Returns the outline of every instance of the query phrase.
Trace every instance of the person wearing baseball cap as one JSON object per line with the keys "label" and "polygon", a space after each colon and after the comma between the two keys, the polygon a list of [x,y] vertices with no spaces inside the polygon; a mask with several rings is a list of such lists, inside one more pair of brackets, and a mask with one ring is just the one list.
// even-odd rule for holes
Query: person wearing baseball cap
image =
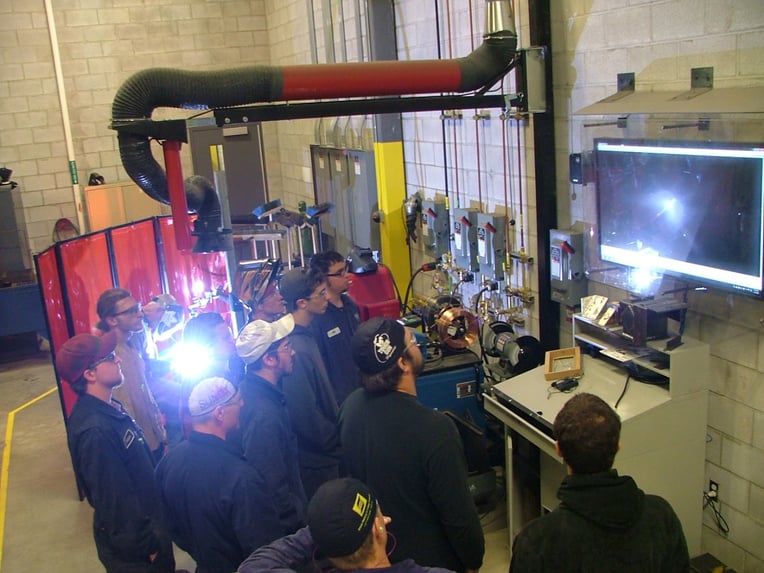
{"label": "person wearing baseball cap", "polygon": [[318,345],[310,326],[315,317],[325,312],[328,304],[328,295],[325,275],[317,269],[296,269],[288,270],[281,278],[280,289],[295,324],[294,329],[288,337],[294,352],[292,372],[283,377],[282,386],[293,429],[297,439],[301,479],[308,500],[322,483],[340,476],[340,445],[337,425],[338,403]]}
{"label": "person wearing baseball cap", "polygon": [[283,528],[286,533],[292,533],[304,525],[307,501],[300,475],[297,444],[281,387],[282,378],[292,372],[294,355],[289,338],[295,327],[293,316],[288,314],[274,322],[256,320],[247,324],[239,334],[236,340],[237,354],[247,364],[245,376],[240,385],[242,399],[240,442],[247,462],[262,474],[271,493]]}
{"label": "person wearing baseball cap", "polygon": [[308,526],[294,534],[259,549],[241,564],[238,573],[263,573],[297,569],[312,562],[314,554],[325,556],[333,567],[340,571],[355,572],[374,570],[387,573],[449,573],[447,569],[418,566],[411,558],[392,565],[387,552],[390,518],[383,515],[375,495],[364,483],[352,478],[341,478],[327,482],[318,488],[308,507]]}
{"label": "person wearing baseball cap", "polygon": [[452,421],[443,414],[421,405],[416,396],[416,379],[423,367],[423,359],[412,330],[389,318],[375,317],[359,325],[351,344],[353,357],[360,370],[364,387],[352,393],[343,404],[339,419],[343,456],[349,475],[366,483],[377,495],[396,526],[398,542],[390,557],[394,563],[410,557],[421,565],[444,568],[464,573],[478,570],[482,563],[485,546],[478,513],[467,486],[467,466],[460,436]]}
{"label": "person wearing baseball cap", "polygon": [[188,438],[169,451],[157,465],[156,474],[164,522],[174,542],[195,559],[198,573],[231,573],[255,549],[270,542],[286,533],[280,525],[272,497],[261,475],[241,458],[238,447],[226,441],[227,434],[239,426],[241,395],[231,382],[221,377],[209,377],[198,382],[190,392],[187,408],[192,420],[192,430]]}
{"label": "person wearing baseball cap", "polygon": [[77,393],[78,399],[67,421],[68,441],[78,485],[94,510],[93,529],[98,556],[108,572],[129,571],[152,573],[170,573],[176,570],[170,537],[161,527],[158,508],[158,493],[154,479],[154,459],[142,431],[118,401],[112,398],[112,391],[122,383],[121,360],[116,353],[117,337],[116,332],[108,332],[101,337],[85,334],[76,335],[63,344],[54,357],[57,375]]}

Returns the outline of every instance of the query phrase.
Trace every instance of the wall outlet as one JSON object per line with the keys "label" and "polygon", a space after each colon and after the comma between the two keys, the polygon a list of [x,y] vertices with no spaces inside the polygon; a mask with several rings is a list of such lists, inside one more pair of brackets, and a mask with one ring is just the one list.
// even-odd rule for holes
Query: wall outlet
{"label": "wall outlet", "polygon": [[717,482],[710,480],[709,483],[709,491],[710,497],[713,497],[718,498],[719,493],[718,491],[719,487]]}

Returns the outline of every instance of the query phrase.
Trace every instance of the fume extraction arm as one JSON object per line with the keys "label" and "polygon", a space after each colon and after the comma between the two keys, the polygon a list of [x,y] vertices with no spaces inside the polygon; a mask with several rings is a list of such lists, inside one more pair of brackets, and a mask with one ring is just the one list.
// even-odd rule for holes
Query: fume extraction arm
{"label": "fume extraction arm", "polygon": [[[302,101],[335,98],[366,98],[352,101],[359,113],[371,113],[372,105],[380,96],[480,92],[487,91],[517,64],[517,37],[511,0],[486,0],[486,24],[483,43],[466,57],[446,60],[394,61],[284,66],[286,67],[252,66],[216,71],[189,71],[161,68],[143,70],[128,78],[119,89],[112,104],[112,128],[117,131],[121,159],[128,176],[153,199],[173,206],[174,217],[177,193],[188,195],[184,210],[199,213],[194,233],[203,237],[223,230],[219,200],[213,188],[208,190],[214,197],[199,194],[198,187],[191,192],[184,190],[178,161],[171,167],[168,161],[168,147],[164,146],[167,175],[151,154],[150,139],[187,142],[185,120],[151,122],[152,112],[159,107],[210,110],[266,102]],[[226,241],[207,241],[210,250],[224,249]]]}

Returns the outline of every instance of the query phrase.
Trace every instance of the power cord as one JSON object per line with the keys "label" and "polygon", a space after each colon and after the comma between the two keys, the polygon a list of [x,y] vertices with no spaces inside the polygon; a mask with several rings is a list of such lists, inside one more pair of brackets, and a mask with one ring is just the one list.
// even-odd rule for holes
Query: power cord
{"label": "power cord", "polygon": [[720,506],[721,504],[715,491],[705,492],[703,492],[704,500],[703,509],[710,508],[713,513],[714,520],[720,533],[727,537],[729,531],[729,526],[725,519],[721,513]]}
{"label": "power cord", "polygon": [[403,302],[401,296],[400,291],[394,276],[391,269],[386,265],[382,263],[378,263],[378,266],[386,268],[390,274],[390,275],[399,304],[402,308]]}
{"label": "power cord", "polygon": [[628,388],[629,382],[631,378],[631,375],[627,375],[622,392],[621,393],[615,403],[614,408],[615,409],[617,409],[626,392]]}

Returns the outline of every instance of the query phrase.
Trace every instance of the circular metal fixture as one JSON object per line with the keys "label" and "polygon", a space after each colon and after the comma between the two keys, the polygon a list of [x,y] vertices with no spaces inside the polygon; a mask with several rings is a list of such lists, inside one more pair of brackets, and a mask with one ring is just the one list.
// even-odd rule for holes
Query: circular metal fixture
{"label": "circular metal fixture", "polygon": [[436,326],[439,337],[442,343],[449,348],[453,350],[462,350],[466,348],[476,341],[478,336],[478,326],[477,317],[463,307],[449,307],[440,312],[436,320]]}

